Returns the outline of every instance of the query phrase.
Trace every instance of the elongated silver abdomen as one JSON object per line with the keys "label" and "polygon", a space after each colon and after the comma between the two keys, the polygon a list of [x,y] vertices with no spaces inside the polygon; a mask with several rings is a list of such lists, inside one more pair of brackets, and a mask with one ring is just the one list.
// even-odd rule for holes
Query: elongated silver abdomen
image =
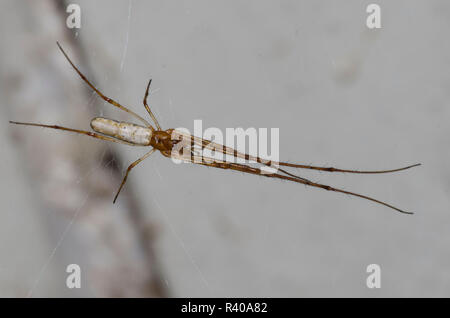
{"label": "elongated silver abdomen", "polygon": [[126,122],[120,122],[113,120],[101,117],[97,117],[92,120],[90,124],[93,130],[100,133],[125,141],[135,144],[145,146],[149,145],[153,133],[151,128],[146,127]]}

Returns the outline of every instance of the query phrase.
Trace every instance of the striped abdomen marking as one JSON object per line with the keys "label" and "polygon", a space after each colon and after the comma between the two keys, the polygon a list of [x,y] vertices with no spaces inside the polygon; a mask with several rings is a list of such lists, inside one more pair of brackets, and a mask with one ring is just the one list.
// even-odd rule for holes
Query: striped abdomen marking
{"label": "striped abdomen marking", "polygon": [[113,120],[101,117],[97,117],[92,120],[90,124],[92,129],[97,132],[128,142],[139,145],[145,146],[149,145],[153,133],[152,128],[142,126],[126,122],[120,122]]}

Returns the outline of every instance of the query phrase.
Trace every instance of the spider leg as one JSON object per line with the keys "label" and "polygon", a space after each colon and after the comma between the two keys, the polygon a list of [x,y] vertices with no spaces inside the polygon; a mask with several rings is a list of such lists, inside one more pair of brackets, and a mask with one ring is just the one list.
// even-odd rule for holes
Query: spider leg
{"label": "spider leg", "polygon": [[56,42],[59,48],[65,57],[74,69],[83,80],[84,81],[104,100],[110,104],[134,116],[141,121],[147,126],[151,125],[143,118],[134,112],[127,108],[123,106],[114,100],[104,95],[92,84],[90,82],[81,72],[74,64],[63,49],[59,43],[60,42]]}
{"label": "spider leg", "polygon": [[[387,203],[373,198],[368,196],[352,192],[322,184],[311,181],[307,179],[303,178],[290,174],[288,176],[276,173],[270,174],[262,174],[261,169],[241,164],[225,162],[216,160],[217,159],[203,157],[203,158],[197,158],[197,156],[193,155],[189,158],[183,157],[176,154],[171,154],[179,159],[193,163],[217,168],[225,169],[229,169],[262,176],[271,178],[275,178],[287,180],[307,185],[308,186],[324,189],[324,190],[337,192],[354,196],[368,200],[385,206],[395,210],[401,213],[408,214],[414,214],[411,212],[405,211],[398,208]],[[205,158],[209,161],[207,163],[201,159]]]}
{"label": "spider leg", "polygon": [[156,118],[150,109],[147,103],[147,98],[149,94],[149,88],[151,84],[152,80],[153,79],[150,79],[147,86],[143,101],[144,106],[151,117],[153,121],[158,129],[159,130],[161,130],[161,128]]}
{"label": "spider leg", "polygon": [[282,166],[307,169],[316,170],[328,172],[342,172],[346,173],[365,174],[374,174],[389,173],[396,172],[422,165],[419,163],[395,169],[387,170],[374,170],[370,171],[362,170],[354,170],[340,169],[332,167],[321,167],[306,165],[298,164],[294,164],[282,162],[277,163],[281,166]]}
{"label": "spider leg", "polygon": [[174,130],[174,134],[176,137],[191,138],[192,142],[196,144],[205,148],[221,152],[225,154],[244,159],[248,161],[254,161],[267,166],[276,166],[274,167],[282,166],[295,168],[299,168],[315,170],[329,172],[341,172],[345,173],[366,174],[374,174],[389,173],[396,172],[422,165],[419,163],[400,168],[388,170],[376,170],[372,171],[360,170],[354,170],[342,169],[331,167],[321,167],[308,165],[298,164],[293,164],[284,162],[280,162],[264,159],[247,154],[239,152],[235,149],[204,139],[184,133],[180,131]]}
{"label": "spider leg", "polygon": [[126,173],[118,190],[114,198],[113,203],[115,203],[118,196],[127,179],[129,172],[138,164],[144,160],[153,153],[156,149],[154,148],[145,154],[140,158],[135,161],[128,166]]}
{"label": "spider leg", "polygon": [[112,137],[106,136],[101,135],[93,132],[75,129],[60,126],[56,125],[49,125],[34,123],[17,122],[13,121],[9,121],[10,123],[19,125],[34,126],[48,128],[62,130],[72,132],[89,136],[95,138],[108,141],[134,146],[139,146],[136,144],[130,143],[122,140],[116,139]]}

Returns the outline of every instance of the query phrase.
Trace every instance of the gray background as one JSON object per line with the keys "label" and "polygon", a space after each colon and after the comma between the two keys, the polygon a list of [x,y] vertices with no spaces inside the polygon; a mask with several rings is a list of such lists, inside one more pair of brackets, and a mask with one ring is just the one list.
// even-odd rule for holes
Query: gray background
{"label": "gray background", "polygon": [[[256,297],[353,296],[372,297],[450,296],[449,214],[450,194],[449,150],[450,46],[448,39],[450,8],[448,1],[376,1],[382,9],[382,29],[370,30],[365,26],[367,1],[77,1],[82,11],[82,26],[76,34],[66,31],[64,9],[55,9],[54,2],[41,2],[38,12],[29,1],[4,1],[0,1],[1,38],[1,133],[0,296],[42,295],[47,296],[251,296]],[[296,184],[203,167],[176,165],[157,153],[133,170],[117,205],[111,208],[113,195],[121,180],[103,181],[106,176],[94,172],[103,167],[99,146],[118,154],[120,173],[146,149],[108,144],[78,136],[40,129],[9,126],[7,120],[37,121],[87,129],[90,117],[101,115],[121,119],[131,119],[90,94],[56,48],[55,41],[59,40],[80,67],[104,93],[145,116],[142,99],[148,78],[153,78],[150,104],[164,129],[182,126],[193,130],[193,119],[201,119],[205,127],[279,127],[281,160],[354,169],[385,169],[421,162],[424,166],[396,174],[376,175],[329,174],[300,171],[307,178],[373,196],[416,213],[410,217],[364,200],[309,188]],[[66,185],[57,196],[72,200],[70,213],[61,212],[59,205],[42,198],[45,176],[56,168],[44,164],[40,170],[33,166],[34,156],[48,152],[38,142],[70,146],[70,158],[95,155],[91,163],[95,181],[109,183],[100,210],[114,209],[95,224],[90,207],[98,198],[97,192],[89,191],[77,172],[67,173],[63,165],[57,165]],[[141,268],[108,265],[124,258],[130,264],[138,264],[141,253],[130,254],[127,233],[137,225],[122,226],[121,217],[134,209],[126,203],[132,199],[142,210],[140,223],[148,221],[157,279],[166,291],[148,294],[133,286],[130,293],[122,292],[126,281],[140,282],[142,273],[154,270],[143,263]],[[124,255],[105,252],[98,240],[90,240],[109,219],[117,220],[107,239],[122,237]],[[72,263],[81,264],[84,275],[80,291],[65,288],[66,265]],[[377,290],[366,288],[366,266],[374,262],[382,266],[382,288]],[[78,183],[88,197],[72,194]],[[37,108],[49,104],[56,104],[45,113]],[[50,71],[45,69],[47,58],[55,62]],[[28,139],[34,150],[22,150]],[[115,281],[115,291],[107,284]]]}

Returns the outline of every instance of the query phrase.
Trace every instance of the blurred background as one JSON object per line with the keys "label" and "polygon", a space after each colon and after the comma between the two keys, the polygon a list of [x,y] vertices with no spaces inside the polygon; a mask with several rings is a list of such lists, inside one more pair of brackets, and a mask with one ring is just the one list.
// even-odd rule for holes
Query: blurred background
{"label": "blurred background", "polygon": [[[72,2],[81,8],[81,27],[70,29],[66,25],[68,1],[0,1],[0,177],[0,297],[132,297],[246,297],[307,297],[311,296],[372,297],[450,297],[450,146],[450,44],[448,40],[450,23],[450,3],[444,0],[376,1],[381,8],[381,29],[368,29],[366,8],[372,1],[82,1]],[[192,130],[195,119],[202,119],[204,128],[280,128],[280,160],[351,169],[388,169],[420,162],[423,166],[394,174],[378,175],[327,174],[298,171],[304,176],[323,183],[363,193],[415,212],[411,217],[361,199],[289,183],[200,166],[178,165],[156,153],[132,171],[116,205],[111,202],[127,166],[147,150],[125,146],[49,129],[10,125],[9,120],[45,123],[89,130],[89,119],[100,115],[122,120],[134,120],[104,102],[85,85],[57,49],[55,42],[59,41],[77,66],[103,93],[147,118],[142,101],[148,79],[153,78],[150,105],[164,129],[182,127]],[[368,264],[378,264],[381,269],[381,289],[369,289],[366,284]],[[81,288],[69,289],[66,284],[68,264],[78,264],[81,269]]]}

